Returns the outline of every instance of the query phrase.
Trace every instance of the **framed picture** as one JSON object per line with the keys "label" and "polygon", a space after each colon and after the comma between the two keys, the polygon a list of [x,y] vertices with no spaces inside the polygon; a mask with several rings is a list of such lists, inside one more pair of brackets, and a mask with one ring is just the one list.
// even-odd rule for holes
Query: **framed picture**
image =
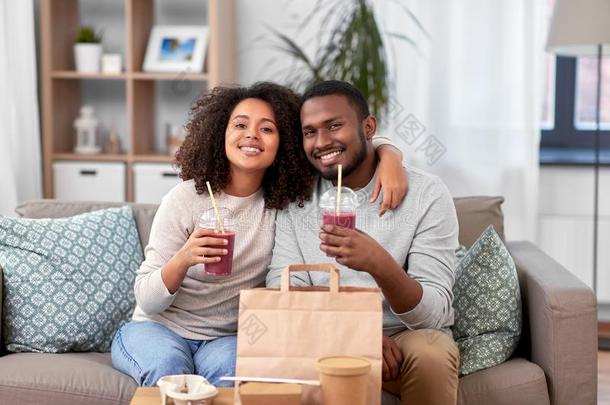
{"label": "framed picture", "polygon": [[186,71],[194,73],[199,73],[203,71],[204,62],[208,38],[208,26],[154,26],[151,31],[149,38],[143,67],[143,71],[148,72],[173,72],[177,73]]}

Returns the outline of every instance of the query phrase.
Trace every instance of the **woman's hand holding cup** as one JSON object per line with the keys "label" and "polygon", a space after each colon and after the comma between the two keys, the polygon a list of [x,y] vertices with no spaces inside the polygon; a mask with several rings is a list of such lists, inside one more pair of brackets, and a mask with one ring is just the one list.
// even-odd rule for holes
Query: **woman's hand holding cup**
{"label": "woman's hand holding cup", "polygon": [[211,264],[219,262],[222,256],[227,255],[229,251],[224,247],[229,243],[226,239],[214,236],[218,233],[213,229],[196,229],[191,235],[179,252],[182,262],[187,268],[197,264]]}

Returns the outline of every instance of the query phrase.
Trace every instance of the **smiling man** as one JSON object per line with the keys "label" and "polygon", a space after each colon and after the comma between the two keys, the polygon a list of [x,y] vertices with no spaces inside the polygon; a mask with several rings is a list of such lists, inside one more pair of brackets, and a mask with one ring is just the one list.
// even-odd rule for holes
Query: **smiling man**
{"label": "smiling man", "polygon": [[[329,256],[336,258],[341,274],[341,286],[380,287],[384,297],[383,379],[385,389],[401,396],[403,404],[455,404],[457,399],[459,352],[448,327],[453,323],[452,294],[455,254],[458,243],[458,224],[452,197],[439,178],[412,167],[404,169],[409,179],[409,194],[396,209],[380,218],[373,204],[361,204],[356,211],[356,230],[330,225],[319,226],[318,204],[320,196],[332,186],[336,178],[339,164],[343,165],[343,185],[355,190],[359,201],[369,201],[378,164],[371,141],[376,129],[376,118],[370,115],[366,101],[358,90],[347,82],[327,81],[313,86],[304,94],[301,112],[304,150],[310,162],[320,174],[312,199],[302,207],[294,204],[278,213],[274,249],[267,280],[267,286],[279,287],[281,271],[289,264],[326,262]],[[328,285],[328,276],[323,273],[293,273],[292,285]]]}

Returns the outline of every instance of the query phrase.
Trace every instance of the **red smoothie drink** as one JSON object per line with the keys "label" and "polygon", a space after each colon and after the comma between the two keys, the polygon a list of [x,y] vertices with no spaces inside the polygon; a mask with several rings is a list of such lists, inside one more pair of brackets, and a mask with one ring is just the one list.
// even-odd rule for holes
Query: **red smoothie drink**
{"label": "red smoothie drink", "polygon": [[214,234],[213,237],[226,239],[228,241],[228,245],[220,246],[217,248],[223,248],[227,250],[227,255],[219,256],[222,259],[218,262],[209,264],[205,264],[205,273],[209,275],[220,276],[226,276],[231,274],[232,268],[233,255],[235,236],[235,232],[231,231],[225,229],[225,232],[223,233]]}
{"label": "red smoothie drink", "polygon": [[340,226],[351,229],[355,229],[356,217],[355,212],[340,212],[337,216],[337,212],[327,211],[323,213],[323,224],[327,225],[328,224]]}

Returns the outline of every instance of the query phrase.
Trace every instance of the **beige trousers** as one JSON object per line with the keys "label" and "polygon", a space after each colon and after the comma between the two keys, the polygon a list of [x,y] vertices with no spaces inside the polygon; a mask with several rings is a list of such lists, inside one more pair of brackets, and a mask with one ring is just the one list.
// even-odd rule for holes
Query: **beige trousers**
{"label": "beige trousers", "polygon": [[395,341],[402,352],[404,359],[399,376],[396,380],[383,383],[383,389],[401,397],[401,404],[406,405],[455,405],[457,402],[458,386],[459,352],[457,345],[451,337],[442,331],[429,329],[422,329],[418,330],[406,330],[390,337]]}

